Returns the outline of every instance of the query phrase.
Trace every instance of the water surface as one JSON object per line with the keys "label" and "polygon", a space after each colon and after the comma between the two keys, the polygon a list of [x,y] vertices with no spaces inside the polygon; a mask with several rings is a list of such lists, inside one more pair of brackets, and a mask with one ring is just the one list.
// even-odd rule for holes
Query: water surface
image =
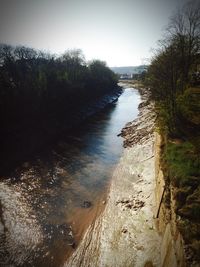
{"label": "water surface", "polygon": [[[4,224],[9,225],[11,235],[8,231],[3,235],[0,228],[1,245],[0,248],[0,258],[1,262],[14,263],[15,266],[35,266],[39,267],[50,266],[61,266],[70,254],[77,246],[85,230],[88,226],[96,217],[103,208],[113,169],[120,157],[122,152],[122,138],[117,136],[126,123],[136,118],[138,113],[138,106],[140,99],[138,92],[133,89],[129,88],[124,90],[122,94],[115,103],[110,105],[75,129],[67,134],[57,143],[54,146],[43,151],[36,156],[34,160],[26,162],[15,171],[12,178],[12,182],[1,183],[0,188],[0,194],[2,206],[2,211]],[[3,191],[7,193],[2,194]]]}

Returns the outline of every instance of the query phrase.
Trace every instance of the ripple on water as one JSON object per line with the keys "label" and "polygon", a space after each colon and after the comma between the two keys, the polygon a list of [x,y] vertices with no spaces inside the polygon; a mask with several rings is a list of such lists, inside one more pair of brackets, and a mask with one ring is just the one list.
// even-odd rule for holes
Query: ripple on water
{"label": "ripple on water", "polygon": [[115,104],[109,106],[105,110],[91,118],[77,130],[72,131],[52,147],[48,147],[37,155],[29,162],[27,162],[17,168],[14,173],[15,178],[9,181],[0,183],[0,226],[0,266],[6,266],[1,263],[7,263],[26,267],[35,266],[44,267],[60,266],[70,254],[79,242],[84,232],[87,228],[95,219],[103,208],[102,200],[104,200],[106,195],[113,168],[120,156],[122,151],[122,139],[117,136],[124,124],[137,116],[138,112],[137,107],[139,103],[139,97],[134,90],[126,89]]}
{"label": "ripple on water", "polygon": [[43,241],[43,237],[42,230],[36,219],[36,217],[28,201],[22,193],[18,185],[9,185],[4,182],[0,182],[0,201],[1,209],[0,234],[0,266],[8,266],[8,264],[20,265],[25,262],[31,262],[36,255],[40,245]]}

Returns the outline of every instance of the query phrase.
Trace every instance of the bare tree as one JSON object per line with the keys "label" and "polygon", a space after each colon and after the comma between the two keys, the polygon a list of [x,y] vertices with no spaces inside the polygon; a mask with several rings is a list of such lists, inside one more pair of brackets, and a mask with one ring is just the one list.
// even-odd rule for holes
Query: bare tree
{"label": "bare tree", "polygon": [[0,64],[3,64],[6,60],[9,61],[7,60],[12,60],[13,58],[13,47],[10,45],[4,44],[0,44]]}
{"label": "bare tree", "polygon": [[85,65],[85,58],[81,49],[71,49],[73,50],[69,50],[65,52],[62,56],[62,60],[65,61],[72,63],[70,64],[81,65]]}
{"label": "bare tree", "polygon": [[32,48],[30,48],[23,46],[17,46],[14,51],[14,56],[15,54],[16,59],[22,60],[24,59],[28,60],[36,58],[37,54],[37,51]]}
{"label": "bare tree", "polygon": [[170,22],[167,28],[167,36],[170,43],[174,45],[174,47],[180,55],[179,56],[179,63],[182,70],[182,76],[181,78],[183,82],[182,88],[188,82],[189,78],[189,73],[192,65],[194,65],[197,58],[196,55],[200,53],[200,2],[196,0],[189,2],[183,6],[183,8],[170,18]]}

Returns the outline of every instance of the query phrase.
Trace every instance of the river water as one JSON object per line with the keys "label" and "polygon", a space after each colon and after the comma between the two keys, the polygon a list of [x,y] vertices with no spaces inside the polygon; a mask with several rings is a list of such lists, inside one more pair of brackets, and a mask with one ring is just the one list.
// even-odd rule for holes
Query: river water
{"label": "river water", "polygon": [[26,162],[16,170],[10,178],[0,183],[0,212],[1,216],[0,223],[0,266],[35,266],[39,267],[50,266],[54,267],[61,266],[77,246],[85,230],[93,221],[103,209],[113,170],[121,155],[123,150],[122,145],[123,139],[117,136],[126,123],[136,118],[138,113],[138,105],[140,101],[140,97],[136,89],[126,88],[122,93],[116,102],[109,105],[103,110],[86,121],[77,128],[67,134],[57,143],[52,147],[40,152],[33,160]]}

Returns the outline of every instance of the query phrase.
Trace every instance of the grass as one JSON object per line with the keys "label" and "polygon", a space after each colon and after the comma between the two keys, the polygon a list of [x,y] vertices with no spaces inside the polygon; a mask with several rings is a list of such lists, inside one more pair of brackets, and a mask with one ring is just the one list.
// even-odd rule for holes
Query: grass
{"label": "grass", "polygon": [[[157,115],[156,124],[156,129],[162,137],[161,154],[161,164],[165,180],[166,188],[163,200],[166,210],[169,210],[169,215],[174,207],[177,215],[177,221],[176,222],[185,242],[192,252],[193,258],[200,263],[200,87],[188,87],[183,93],[177,94],[174,103],[169,99],[155,99],[155,111]],[[175,208],[172,204],[172,197],[175,201]],[[165,218],[170,220],[170,216]]]}
{"label": "grass", "polygon": [[195,186],[199,183],[199,179],[198,178],[200,175],[200,158],[197,154],[195,150],[196,150],[193,144],[189,142],[174,143],[169,141],[166,146],[164,154],[164,160],[167,166],[170,179],[170,181],[174,186],[179,187],[191,186]]}
{"label": "grass", "polygon": [[[155,111],[157,116],[156,123],[156,129],[162,137],[161,152],[161,164],[165,180],[165,192],[163,200],[166,210],[167,210],[165,218],[169,222],[171,218],[169,215],[174,207],[176,215],[178,228],[182,235],[185,242],[192,252],[192,257],[200,264],[200,85],[195,87],[188,85],[188,88],[183,92],[177,92],[176,97],[172,100],[171,96],[168,98],[162,98],[157,95],[151,95],[152,99],[155,100]],[[175,208],[172,204],[172,197],[175,201]]]}
{"label": "grass", "polygon": [[[200,245],[200,180],[200,163],[199,146],[199,142],[193,142],[193,138],[189,141],[177,140],[168,140],[163,146],[162,163],[164,174],[166,178],[166,182],[170,193],[172,185],[174,189],[175,207],[175,211],[179,218],[177,222],[178,227],[184,239],[194,258],[200,263],[200,257],[199,253]],[[171,198],[171,192],[168,198],[168,202],[166,201],[166,208]]]}

